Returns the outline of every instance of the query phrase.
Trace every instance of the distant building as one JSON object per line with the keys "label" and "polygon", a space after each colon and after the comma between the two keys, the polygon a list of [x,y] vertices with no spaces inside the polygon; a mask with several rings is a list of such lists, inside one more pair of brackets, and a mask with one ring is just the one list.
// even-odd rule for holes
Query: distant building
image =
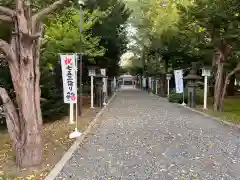
{"label": "distant building", "polygon": [[135,79],[136,79],[134,75],[133,77],[130,73],[126,73],[122,75],[119,77],[119,81],[120,80],[122,86],[131,86],[135,85]]}

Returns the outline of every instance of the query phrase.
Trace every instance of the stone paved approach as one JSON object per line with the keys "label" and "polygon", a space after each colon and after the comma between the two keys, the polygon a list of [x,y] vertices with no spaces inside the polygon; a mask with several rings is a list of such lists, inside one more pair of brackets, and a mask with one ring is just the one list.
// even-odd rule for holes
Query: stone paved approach
{"label": "stone paved approach", "polygon": [[164,99],[155,96],[151,96],[146,93],[139,90],[125,90],[118,93],[115,100],[109,106],[101,117],[102,121],[93,131],[93,134],[88,137],[83,145],[79,147],[72,157],[64,167],[56,180],[60,179],[89,180],[106,180],[110,179],[115,180],[171,180],[175,179],[182,180],[240,180],[240,133],[236,132],[212,119],[196,114],[189,110],[174,104],[170,104]]}

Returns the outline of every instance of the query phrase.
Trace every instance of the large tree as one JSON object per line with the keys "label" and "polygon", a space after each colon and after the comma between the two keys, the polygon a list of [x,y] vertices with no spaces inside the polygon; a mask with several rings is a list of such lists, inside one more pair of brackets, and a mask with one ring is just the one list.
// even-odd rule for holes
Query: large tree
{"label": "large tree", "polygon": [[[238,11],[240,6],[240,2],[236,0],[227,0],[223,1],[219,0],[211,0],[207,1],[203,0],[198,0],[185,11],[184,15],[189,17],[190,22],[197,24],[201,28],[205,38],[209,40],[209,42],[212,46],[213,57],[211,58],[214,71],[215,78],[214,97],[214,110],[219,111],[223,111],[223,104],[226,91],[226,87],[231,76],[235,74],[239,69],[239,63],[234,63],[233,53],[235,53],[239,47],[238,46],[239,38],[238,38],[240,22]],[[226,70],[225,65],[235,64],[235,68],[226,75]]]}
{"label": "large tree", "polygon": [[125,26],[128,18],[131,13],[122,0],[106,0],[102,1],[96,0],[87,0],[86,6],[92,11],[97,8],[109,14],[107,17],[102,17],[99,22],[95,24],[95,25],[92,29],[92,33],[97,36],[101,37],[100,43],[106,50],[104,57],[99,57],[95,58],[97,65],[101,67],[107,68],[107,74],[110,78],[118,74],[119,68],[118,64],[120,60],[120,56],[126,51],[127,46],[127,42]]}
{"label": "large tree", "polygon": [[26,2],[26,0],[15,0],[14,6],[11,8],[0,6],[0,18],[1,20],[12,24],[12,34],[9,41],[1,39],[0,42],[0,50],[5,55],[5,59],[8,63],[16,96],[16,106],[10,98],[7,91],[4,87],[0,87],[0,94],[1,100],[4,106],[4,110],[6,114],[7,127],[16,152],[16,161],[18,166],[23,167],[31,166],[40,164],[43,158],[42,124],[42,116],[40,106],[40,93],[41,95],[39,84],[40,78],[39,63],[41,40],[43,33],[42,19],[55,10],[68,0],[61,0],[57,1],[45,8],[35,13],[31,12],[36,9]]}
{"label": "large tree", "polygon": [[156,51],[160,53],[165,62],[166,68],[170,65],[173,69],[178,68],[188,68],[188,64],[193,61],[197,61],[205,65],[212,65],[214,76],[214,110],[219,111],[223,110],[224,99],[229,83],[233,88],[234,80],[234,76],[240,69],[240,64],[238,60],[239,45],[239,40],[238,36],[239,32],[239,24],[240,22],[238,10],[240,6],[239,0],[227,0],[223,1],[219,0],[210,0],[182,1],[182,2],[166,0],[167,1],[155,0],[148,0],[150,1],[141,0],[142,7],[141,9],[144,15],[140,18],[140,23],[138,23],[138,36],[140,35],[141,42],[146,46],[149,51]]}

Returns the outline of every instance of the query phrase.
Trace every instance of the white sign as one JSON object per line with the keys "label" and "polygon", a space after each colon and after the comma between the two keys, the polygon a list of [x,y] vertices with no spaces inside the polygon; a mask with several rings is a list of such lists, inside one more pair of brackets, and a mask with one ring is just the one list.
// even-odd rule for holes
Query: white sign
{"label": "white sign", "polygon": [[143,77],[142,82],[144,88],[146,88],[146,79],[147,78]]}
{"label": "white sign", "polygon": [[100,69],[101,73],[101,75],[106,76],[106,69]]}
{"label": "white sign", "polygon": [[67,54],[65,55],[60,55],[61,61],[62,74],[63,84],[64,103],[68,103],[68,104],[77,102],[77,93],[76,74],[76,54],[72,54],[68,55]]}
{"label": "white sign", "polygon": [[183,81],[183,73],[182,69],[180,70],[174,70],[175,82],[176,89],[176,93],[183,93],[184,88]]}
{"label": "white sign", "polygon": [[89,76],[96,76],[96,74],[95,69],[90,69],[89,72]]}
{"label": "white sign", "polygon": [[211,70],[206,69],[202,69],[202,76],[211,76]]}
{"label": "white sign", "polygon": [[150,89],[153,88],[151,87],[152,83],[151,84],[152,78],[150,76],[148,79],[148,84]]}

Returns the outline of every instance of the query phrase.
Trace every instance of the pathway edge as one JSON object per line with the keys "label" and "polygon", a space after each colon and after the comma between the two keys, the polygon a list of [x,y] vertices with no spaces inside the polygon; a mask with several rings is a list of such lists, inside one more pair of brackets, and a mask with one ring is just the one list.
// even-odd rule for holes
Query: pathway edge
{"label": "pathway edge", "polygon": [[77,139],[64,155],[61,159],[50,172],[45,179],[46,180],[54,180],[59,174],[63,168],[64,166],[67,162],[72,156],[72,155],[82,142],[92,129],[93,126],[98,122],[99,118],[103,113],[108,106],[113,100],[116,96],[116,93],[114,93],[105,106],[100,110],[95,117],[90,123],[87,128],[83,133],[80,138]]}
{"label": "pathway edge", "polygon": [[[224,125],[230,126],[231,128],[235,128],[239,130],[240,130],[240,125],[237,125],[235,124],[221,119],[210,115],[206,113],[200,111],[189,107],[188,106],[184,106],[180,104],[176,103],[172,103],[175,104],[181,107],[188,109],[193,112],[197,113],[203,116],[208,117]],[[151,93],[153,94],[148,94],[151,96],[155,96],[165,100],[167,100],[166,98],[158,96],[158,95]]]}
{"label": "pathway edge", "polygon": [[219,118],[215,117],[205,113],[189,107],[188,106],[184,106],[177,104],[180,106],[190,110],[191,111],[199,114],[203,116],[208,117],[222,124],[229,126],[233,128],[235,128],[239,130],[240,130],[240,125],[237,125],[230,122],[228,122]]}

